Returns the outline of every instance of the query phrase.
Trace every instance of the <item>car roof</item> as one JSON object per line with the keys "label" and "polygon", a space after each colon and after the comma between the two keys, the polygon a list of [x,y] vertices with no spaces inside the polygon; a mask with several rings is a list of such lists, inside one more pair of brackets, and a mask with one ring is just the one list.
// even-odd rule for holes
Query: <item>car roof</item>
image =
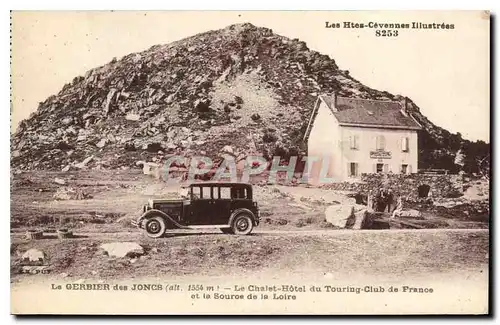
{"label": "car roof", "polygon": [[189,185],[189,187],[200,186],[206,186],[225,187],[251,187],[252,185],[248,183],[228,182],[201,182],[199,183],[193,183]]}

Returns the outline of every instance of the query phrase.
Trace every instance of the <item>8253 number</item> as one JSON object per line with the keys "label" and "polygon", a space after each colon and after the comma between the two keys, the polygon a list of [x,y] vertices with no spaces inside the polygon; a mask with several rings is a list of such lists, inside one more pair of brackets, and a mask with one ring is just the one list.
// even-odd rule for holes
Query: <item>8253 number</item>
{"label": "8253 number", "polygon": [[398,30],[376,30],[375,35],[378,37],[397,37],[398,35]]}

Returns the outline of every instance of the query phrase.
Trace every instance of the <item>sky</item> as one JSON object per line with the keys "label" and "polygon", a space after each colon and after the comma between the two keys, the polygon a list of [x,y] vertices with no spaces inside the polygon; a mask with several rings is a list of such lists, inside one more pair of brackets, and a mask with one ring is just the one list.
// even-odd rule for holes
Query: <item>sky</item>
{"label": "sky", "polygon": [[[257,26],[270,28],[277,34],[305,41],[310,49],[326,54],[335,60],[340,69],[349,70],[351,76],[370,87],[410,97],[420,108],[422,113],[437,125],[454,133],[460,132],[465,139],[489,141],[490,131],[489,74],[489,19],[483,12],[368,12],[352,11],[286,12],[247,11],[168,12],[154,11],[119,12],[60,12],[13,12],[12,19],[11,69],[12,83],[11,131],[49,96],[57,94],[66,83],[90,70],[131,53],[145,50],[154,45],[168,43],[202,32],[223,28],[231,24],[249,22]],[[374,29],[325,28],[326,22],[356,22],[409,23],[413,22],[454,24],[454,30],[399,30],[398,37],[376,37]]]}

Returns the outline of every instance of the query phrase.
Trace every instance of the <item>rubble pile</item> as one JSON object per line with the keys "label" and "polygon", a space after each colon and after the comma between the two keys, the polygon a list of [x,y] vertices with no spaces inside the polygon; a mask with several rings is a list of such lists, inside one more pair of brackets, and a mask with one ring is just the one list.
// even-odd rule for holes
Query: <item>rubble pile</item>
{"label": "rubble pile", "polygon": [[54,194],[53,197],[56,200],[83,200],[92,198],[92,195],[79,188],[67,187],[59,187]]}
{"label": "rubble pile", "polygon": [[[223,147],[228,146],[247,155],[257,153],[267,157],[292,155],[302,152],[301,143],[317,94],[337,91],[338,95],[387,100],[400,100],[399,96],[370,89],[351,77],[348,72],[340,70],[330,57],[308,49],[304,42],[274,34],[270,29],[256,27],[247,23],[207,32],[166,45],[156,45],[141,53],[134,53],[89,71],[83,76],[76,77],[57,94],[47,98],[29,118],[21,123],[12,139],[12,167],[21,170],[54,170],[131,168],[138,161],[162,163],[169,155],[205,155],[216,158]],[[425,119],[411,102],[410,110],[417,120]],[[424,125],[435,128],[430,122]]]}

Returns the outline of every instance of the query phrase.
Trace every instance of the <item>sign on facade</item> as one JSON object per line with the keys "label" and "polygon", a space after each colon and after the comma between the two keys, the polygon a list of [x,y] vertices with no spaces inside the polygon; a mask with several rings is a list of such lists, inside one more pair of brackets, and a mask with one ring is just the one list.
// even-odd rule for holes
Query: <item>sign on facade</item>
{"label": "sign on facade", "polygon": [[391,156],[391,152],[386,151],[382,150],[379,150],[375,151],[370,151],[370,158],[379,159],[391,159],[392,155]]}

